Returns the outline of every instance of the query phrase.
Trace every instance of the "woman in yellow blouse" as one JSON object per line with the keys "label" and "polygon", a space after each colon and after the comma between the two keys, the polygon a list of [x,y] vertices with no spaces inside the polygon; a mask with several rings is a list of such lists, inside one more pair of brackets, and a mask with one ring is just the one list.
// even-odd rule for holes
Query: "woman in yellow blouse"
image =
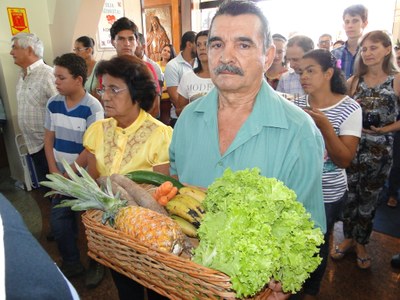
{"label": "woman in yellow blouse", "polygon": [[[172,128],[155,119],[146,111],[152,108],[156,92],[156,84],[150,71],[143,61],[134,56],[120,56],[107,61],[99,62],[96,73],[101,79],[101,87],[97,90],[101,97],[105,112],[106,118],[92,124],[87,130],[84,136],[84,144],[88,157],[88,172],[93,178],[110,175],[114,173],[123,174],[136,170],[151,170],[167,174],[169,170],[169,157],[168,150],[172,135]],[[144,299],[144,288],[139,284],[116,272],[111,271],[119,294],[119,299]],[[149,290],[147,299],[162,299],[163,297]]]}
{"label": "woman in yellow blouse", "polygon": [[169,161],[168,150],[172,135],[172,128],[163,124],[146,112],[152,107],[154,96],[156,92],[153,78],[146,65],[139,59],[133,56],[120,56],[107,61],[103,61],[98,64],[97,73],[102,79],[101,87],[98,91],[102,98],[106,119],[94,123],[87,130],[84,137],[84,145],[88,153],[88,171],[95,179],[99,176],[110,175],[114,173],[125,174],[134,170],[152,170],[168,174],[168,167]]}

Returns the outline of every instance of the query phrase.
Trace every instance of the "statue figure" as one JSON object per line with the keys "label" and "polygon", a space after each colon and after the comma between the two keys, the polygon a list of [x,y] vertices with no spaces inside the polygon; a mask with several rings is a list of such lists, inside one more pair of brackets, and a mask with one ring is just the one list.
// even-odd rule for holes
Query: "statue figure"
{"label": "statue figure", "polygon": [[159,18],[156,16],[151,16],[151,24],[150,29],[147,34],[147,41],[146,39],[148,57],[154,61],[159,61],[161,58],[161,51],[165,45],[170,44],[170,41],[167,34],[165,29],[161,24]]}

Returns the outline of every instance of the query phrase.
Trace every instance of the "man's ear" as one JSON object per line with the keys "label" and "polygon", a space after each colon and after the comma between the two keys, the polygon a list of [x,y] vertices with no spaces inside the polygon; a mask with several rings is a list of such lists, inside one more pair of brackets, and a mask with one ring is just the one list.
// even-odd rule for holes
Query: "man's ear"
{"label": "man's ear", "polygon": [[271,66],[273,62],[275,55],[276,49],[274,44],[272,44],[266,51],[265,57],[264,72],[265,73]]}
{"label": "man's ear", "polygon": [[112,39],[111,42],[114,48],[116,48],[116,44],[115,46],[116,42],[115,39]]}
{"label": "man's ear", "polygon": [[81,76],[77,76],[75,79],[76,81],[79,86],[83,86],[83,77]]}

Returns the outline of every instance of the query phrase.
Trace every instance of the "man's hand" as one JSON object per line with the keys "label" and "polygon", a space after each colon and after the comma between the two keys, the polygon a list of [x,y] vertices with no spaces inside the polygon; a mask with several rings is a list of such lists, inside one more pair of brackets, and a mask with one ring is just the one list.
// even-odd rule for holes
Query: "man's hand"
{"label": "man's hand", "polygon": [[268,286],[272,291],[272,292],[268,297],[266,300],[284,300],[289,298],[291,294],[289,293],[285,293],[283,292],[281,283],[272,279],[271,279],[268,285]]}

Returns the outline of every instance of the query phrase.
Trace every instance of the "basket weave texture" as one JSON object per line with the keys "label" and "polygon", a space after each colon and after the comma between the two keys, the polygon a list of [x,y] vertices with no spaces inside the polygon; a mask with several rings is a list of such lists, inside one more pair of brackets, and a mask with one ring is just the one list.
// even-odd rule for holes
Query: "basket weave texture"
{"label": "basket weave texture", "polygon": [[[120,231],[114,229],[107,225],[103,225],[101,221],[102,212],[97,210],[89,210],[82,215],[88,241],[88,255],[95,260],[104,265],[138,282],[144,286],[153,290],[160,294],[172,299],[180,299],[184,300],[199,299],[236,299],[235,294],[231,287],[230,277],[225,274],[215,270],[202,266],[182,257],[156,249],[151,248]],[[263,300],[267,298],[271,291],[269,289],[265,289],[251,299]]]}

